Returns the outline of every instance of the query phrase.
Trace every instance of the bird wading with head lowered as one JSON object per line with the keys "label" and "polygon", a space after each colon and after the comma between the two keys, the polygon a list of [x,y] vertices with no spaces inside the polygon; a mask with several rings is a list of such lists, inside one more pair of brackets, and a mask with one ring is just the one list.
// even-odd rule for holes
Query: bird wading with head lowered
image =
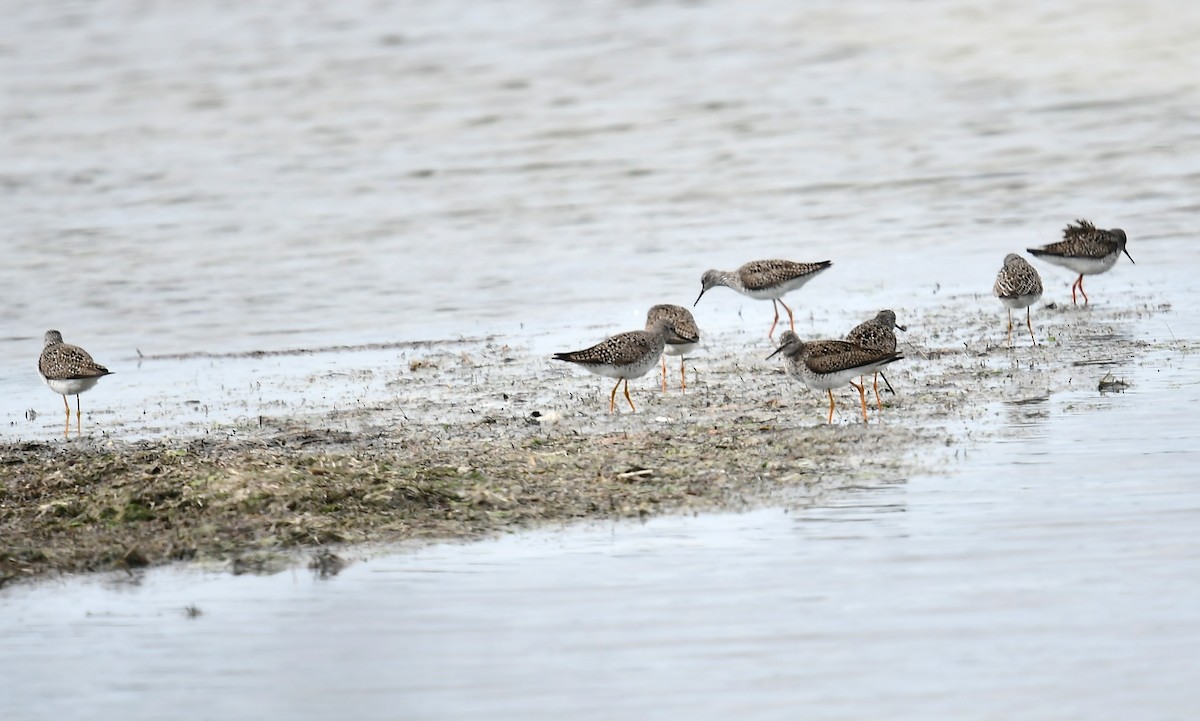
{"label": "bird wading with head lowered", "polygon": [[782,343],[767,359],[783,353],[790,374],[796,376],[810,388],[827,391],[830,404],[828,422],[832,423],[835,405],[832,389],[848,384],[859,392],[864,423],[868,418],[864,386],[853,383],[855,376],[863,376],[902,358],[899,354],[869,350],[848,341],[832,340],[802,341],[792,331],[785,331],[781,336]]}
{"label": "bird wading with head lowered", "polygon": [[702,276],[702,289],[694,304],[698,305],[699,301],[709,289],[720,286],[728,287],[748,297],[759,300],[771,300],[775,311],[774,319],[767,336],[771,338],[779,319],[778,306],[782,305],[788,314],[790,329],[794,332],[794,318],[792,309],[781,300],[786,293],[798,289],[832,265],[829,260],[812,263],[801,263],[784,260],[759,260],[749,262],[732,271],[708,270]]}
{"label": "bird wading with head lowered", "polygon": [[615,412],[615,393],[624,381],[624,394],[632,410],[637,412],[629,393],[628,380],[642,376],[657,365],[666,345],[669,340],[687,340],[674,330],[672,322],[666,318],[659,318],[650,324],[650,329],[622,333],[612,336],[593,346],[579,351],[555,353],[553,359],[573,363],[594,374],[618,379],[610,395],[610,414]]}

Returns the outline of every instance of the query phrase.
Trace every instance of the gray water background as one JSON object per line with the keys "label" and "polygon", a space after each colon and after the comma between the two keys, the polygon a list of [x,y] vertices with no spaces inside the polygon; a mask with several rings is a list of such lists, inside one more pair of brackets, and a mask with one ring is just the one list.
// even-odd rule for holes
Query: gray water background
{"label": "gray water background", "polygon": [[[0,31],[4,313],[0,320],[0,418],[5,438],[49,440],[61,433],[58,397],[41,387],[33,369],[42,331],[53,326],[119,372],[83,398],[99,423],[158,408],[156,421],[127,435],[187,432],[184,401],[201,397],[220,419],[254,414],[273,400],[246,392],[257,382],[295,398],[289,379],[338,365],[327,356],[138,364],[136,355],[492,336],[539,353],[640,325],[646,305],[694,300],[701,271],[760,257],[835,260],[835,269],[795,296],[809,326],[839,328],[880,307],[983,306],[1003,254],[1052,240],[1074,216],[1127,228],[1135,261],[1087,283],[1096,304],[1157,303],[1169,308],[1132,326],[1153,350],[1122,370],[1132,389],[1103,397],[1084,385],[1029,408],[997,404],[998,442],[970,449],[941,473],[829,496],[814,506],[546,531],[476,544],[436,546],[377,556],[325,581],[302,571],[259,579],[165,569],[131,584],[91,578],[0,591],[0,690],[6,718],[327,718],[865,718],[1190,718],[1200,703],[1194,682],[1200,639],[1195,451],[1197,252],[1189,234],[1197,211],[1200,9],[1189,3],[550,3],[147,4],[115,1],[86,4],[4,3]],[[762,331],[764,306],[730,295],[696,309],[703,328]],[[1042,265],[1049,300],[1064,302],[1071,275]]]}

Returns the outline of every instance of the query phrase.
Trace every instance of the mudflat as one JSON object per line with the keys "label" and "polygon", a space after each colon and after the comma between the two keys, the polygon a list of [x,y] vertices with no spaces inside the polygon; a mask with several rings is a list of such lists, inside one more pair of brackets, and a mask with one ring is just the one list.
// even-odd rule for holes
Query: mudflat
{"label": "mudflat", "polygon": [[[910,328],[897,349],[907,357],[886,370],[896,391],[878,411],[868,378],[869,423],[862,423],[859,395],[850,388],[834,392],[838,407],[833,424],[826,423],[827,397],[807,390],[767,356],[766,339],[709,338],[709,351],[689,359],[689,390],[678,389],[678,367],[669,365],[665,395],[656,373],[633,383],[636,414],[625,405],[607,414],[609,382],[528,352],[488,343],[469,351],[433,345],[386,382],[392,397],[355,409],[308,406],[304,412],[263,416],[220,432],[183,428],[156,438],[124,441],[115,427],[84,438],[0,443],[0,582],[64,573],[110,570],[192,560],[227,563],[233,571],[268,570],[299,552],[335,549],[346,544],[424,539],[465,539],[538,525],[718,509],[737,510],[774,501],[807,502],[856,486],[900,482],[917,470],[928,472],[979,439],[1004,430],[1007,415],[1040,412],[1058,393],[1083,391],[1076,399],[1116,389],[1123,368],[1153,356],[1156,347],[1125,333],[1132,319],[1168,309],[1143,303],[1120,311],[1044,306],[1035,315],[1039,346],[1017,336],[1013,348],[1005,346],[1001,312],[965,311],[962,303],[900,315]],[[322,379],[321,384],[345,383],[344,376]]]}

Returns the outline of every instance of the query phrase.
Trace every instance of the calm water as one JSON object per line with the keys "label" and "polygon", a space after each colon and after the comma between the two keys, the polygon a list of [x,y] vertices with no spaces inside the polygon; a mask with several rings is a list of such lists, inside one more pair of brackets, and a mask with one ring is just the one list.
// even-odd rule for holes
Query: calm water
{"label": "calm water", "polygon": [[[800,708],[805,718],[1188,718],[1200,702],[1195,676],[1200,634],[1199,492],[1190,466],[1200,460],[1193,432],[1174,423],[1196,399],[1170,390],[1200,384],[1196,367],[1139,371],[1136,390],[1101,398],[1088,390],[1057,397],[1039,412],[1013,410],[1006,442],[989,446],[942,474],[841,495],[817,506],[538,532],[470,545],[443,545],[369,560],[325,581],[301,571],[262,578],[158,570],[136,584],[95,579],[4,591],[0,671],[21,718],[162,718],[334,717],[436,719],[487,718],[795,718]],[[204,614],[189,620],[182,610],[191,603]],[[1139,428],[1137,449],[1129,449],[1129,428]]]}
{"label": "calm water", "polygon": [[[693,301],[701,271],[762,256],[836,261],[797,305],[830,328],[888,305],[917,313],[953,294],[986,293],[1005,252],[1053,240],[1066,220],[1081,216],[1128,230],[1135,261],[1087,283],[1096,302],[1168,304],[1175,310],[1132,321],[1134,334],[1159,345],[1120,369],[1134,385],[1124,395],[1098,396],[1088,385],[1033,406],[995,406],[1001,442],[973,447],[945,473],[832,496],[818,506],[546,532],[381,556],[323,582],[302,571],[262,579],[166,570],[130,585],[95,579],[0,591],[0,714],[5,718],[132,718],[729,718],[1189,718],[1198,706],[1200,492],[1194,481],[1200,376],[1195,359],[1200,256],[1192,240],[1200,166],[1199,6],[1183,2],[1045,7],[1036,4],[819,2],[380,4],[358,1],[267,8],[217,2],[158,6],[115,0],[77,5],[5,2],[0,35],[0,193],[5,311],[0,318],[0,435],[48,440],[60,433],[59,399],[40,385],[33,367],[44,329],[56,327],[119,373],[83,398],[98,424],[151,411],[128,435],[171,434],[208,418],[254,417],[311,376],[362,364],[364,357],[137,363],[137,352],[232,351],[494,334],[537,349],[639,324],[650,303]],[[701,326],[723,331],[761,325],[763,308],[730,295],[696,309]],[[1043,266],[1048,299],[1064,300],[1071,276]],[[324,403],[336,405],[356,390],[334,386]]]}
{"label": "calm water", "polygon": [[[797,307],[818,315],[818,329],[843,327],[883,306],[914,310],[957,292],[986,293],[1005,252],[1052,240],[1075,215],[1128,228],[1142,267],[1170,262],[1193,226],[1200,140],[1193,60],[1200,44],[1200,9],[1186,2],[1151,2],[1144,13],[1114,6],[1020,10],[1007,3],[906,4],[893,10],[856,2],[560,3],[521,0],[469,10],[455,3],[381,5],[360,0],[259,10],[214,2],[180,8],[113,0],[75,5],[7,2],[0,34],[0,133],[5,311],[0,318],[0,433],[9,438],[56,438],[60,400],[41,386],[34,367],[43,331],[53,326],[117,373],[86,396],[85,407],[128,436],[168,433],[182,422],[235,421],[297,396],[245,393],[249,385],[284,386],[297,375],[331,371],[324,363],[138,363],[138,353],[223,352],[498,335],[542,351],[640,325],[649,304],[693,302],[706,267],[731,268],[750,258],[834,259],[836,269],[811,286],[838,302],[797,296]],[[696,310],[702,327],[718,331],[758,324],[762,309],[749,300],[716,296]],[[1101,283],[1110,292],[1164,290],[1156,276],[1125,266]],[[1047,280],[1064,289],[1070,276],[1049,269]]]}

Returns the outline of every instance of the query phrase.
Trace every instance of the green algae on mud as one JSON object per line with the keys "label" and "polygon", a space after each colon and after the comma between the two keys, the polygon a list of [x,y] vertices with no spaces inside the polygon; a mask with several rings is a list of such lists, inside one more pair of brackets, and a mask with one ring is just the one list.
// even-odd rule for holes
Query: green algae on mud
{"label": "green algae on mud", "polygon": [[[195,441],[57,445],[36,443],[0,446],[6,481],[0,488],[0,579],[8,581],[47,573],[124,569],[179,560],[235,561],[249,554],[418,538],[470,538],[514,528],[579,519],[639,517],[669,511],[746,507],[786,488],[801,489],[828,475],[847,476],[847,454],[862,443],[880,442],[883,434],[839,433],[818,425],[801,434],[757,421],[717,427],[672,428],[668,431],[590,436],[554,432],[516,439],[409,430],[380,444],[382,435],[303,430],[234,442]],[[900,477],[894,458],[875,462],[854,461],[856,477],[868,472]]]}
{"label": "green algae on mud", "polygon": [[931,472],[960,446],[1043,414],[1056,393],[1097,391],[1100,380],[1173,351],[1135,339],[1132,320],[1171,311],[1140,300],[1133,308],[1080,310],[1047,304],[1035,314],[1039,346],[1002,347],[1001,312],[982,310],[973,296],[918,310],[896,309],[909,328],[899,344],[907,359],[887,372],[898,392],[863,425],[853,390],[837,391],[837,422],[825,424],[826,397],[805,390],[741,336],[709,337],[709,353],[692,359],[688,393],[659,393],[656,380],[643,379],[635,390],[639,412],[607,415],[608,382],[551,365],[548,359],[483,340],[468,352],[431,347],[417,359],[369,375],[375,360],[336,376],[312,377],[313,398],[361,376],[372,379],[360,404],[304,405],[236,427],[176,427],[170,436],[133,441],[109,437],[0,444],[0,583],[52,573],[123,569],[182,560],[227,562],[233,571],[280,568],[271,558],[292,551],[411,539],[469,539],[508,530],[587,519],[637,518],[661,513],[745,508],[771,502],[812,503],[843,489],[903,481],[916,472]]}

